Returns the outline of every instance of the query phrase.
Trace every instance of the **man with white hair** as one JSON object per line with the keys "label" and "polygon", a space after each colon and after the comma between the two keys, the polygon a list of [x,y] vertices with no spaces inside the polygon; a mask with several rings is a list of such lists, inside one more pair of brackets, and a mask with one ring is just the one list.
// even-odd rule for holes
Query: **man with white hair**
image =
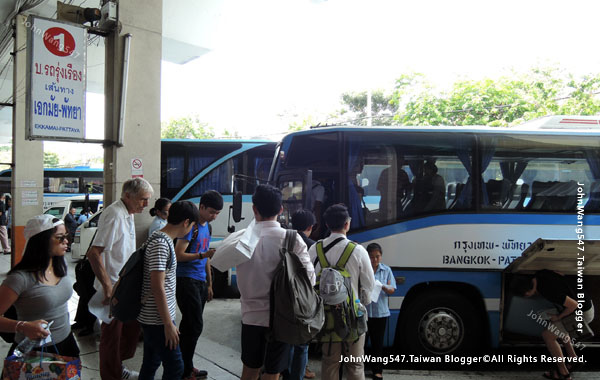
{"label": "man with white hair", "polygon": [[[133,178],[123,183],[121,198],[103,210],[99,220],[97,232],[88,254],[89,259],[96,277],[94,285],[97,292],[103,292],[104,297],[103,304],[108,308],[114,285],[118,281],[120,271],[136,248],[136,238],[134,220],[134,213],[141,213],[147,205],[153,193],[153,189],[149,182],[142,178]],[[100,372],[102,380],[137,379],[138,373],[130,370],[122,365],[122,361],[133,357],[141,330],[137,321],[123,322],[114,319],[109,323],[102,323],[101,337],[99,349],[100,359]]]}

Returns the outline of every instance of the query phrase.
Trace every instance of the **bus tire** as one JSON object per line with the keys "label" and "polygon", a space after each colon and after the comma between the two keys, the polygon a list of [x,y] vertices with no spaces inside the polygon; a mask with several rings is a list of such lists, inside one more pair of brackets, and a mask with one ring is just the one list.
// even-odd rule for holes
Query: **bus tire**
{"label": "bus tire", "polygon": [[212,269],[212,278],[213,296],[216,298],[225,298],[225,293],[228,286],[228,281],[227,272],[222,272],[214,268],[210,268]]}
{"label": "bus tire", "polygon": [[472,352],[482,345],[484,339],[481,314],[473,304],[465,297],[457,293],[445,291],[437,291],[433,293],[422,293],[409,305],[404,313],[405,317],[401,319],[402,332],[399,338],[404,348],[410,353],[424,355],[440,355],[452,353],[465,353]]}

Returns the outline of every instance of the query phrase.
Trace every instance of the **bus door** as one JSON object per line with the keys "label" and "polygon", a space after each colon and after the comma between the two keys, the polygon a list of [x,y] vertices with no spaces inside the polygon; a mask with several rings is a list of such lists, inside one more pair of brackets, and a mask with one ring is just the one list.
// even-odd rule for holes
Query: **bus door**
{"label": "bus door", "polygon": [[312,183],[312,170],[286,170],[280,172],[276,179],[275,184],[282,192],[282,196],[283,212],[280,216],[280,222],[287,227],[291,224],[291,216],[297,211],[303,209],[310,209],[312,193],[311,189]]}
{"label": "bus door", "polygon": [[[547,311],[556,309],[555,305],[541,296],[523,297],[512,294],[511,285],[517,275],[531,275],[540,270],[546,269],[555,271],[566,276],[567,281],[578,298],[579,306],[584,307],[585,300],[590,299],[596,305],[600,305],[600,294],[597,290],[600,286],[600,241],[576,240],[554,240],[538,239],[504,270],[502,276],[503,282],[500,309],[501,314],[500,333],[502,344],[521,344],[542,343],[541,334],[547,326],[544,321],[547,316]],[[589,343],[600,344],[600,324],[597,317],[590,325],[595,335]]]}

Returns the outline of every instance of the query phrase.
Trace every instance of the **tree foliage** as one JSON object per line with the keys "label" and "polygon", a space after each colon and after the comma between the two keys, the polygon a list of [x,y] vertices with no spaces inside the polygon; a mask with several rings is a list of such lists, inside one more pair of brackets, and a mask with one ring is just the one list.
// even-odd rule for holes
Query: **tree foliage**
{"label": "tree foliage", "polygon": [[161,128],[161,138],[192,139],[209,139],[215,137],[215,133],[212,127],[208,126],[208,124],[201,122],[197,116],[189,116],[176,119],[172,119],[167,122],[163,122]]}
{"label": "tree foliage", "polygon": [[496,79],[486,78],[479,80],[460,80],[454,83],[449,91],[438,91],[428,83],[423,74],[405,74],[397,80],[392,102],[399,109],[394,116],[394,124],[409,125],[480,125],[503,126],[513,125],[542,116],[563,114],[568,115],[592,115],[600,112],[600,75],[590,75],[579,78],[554,68],[535,68],[524,74],[513,73],[510,77],[503,76]]}
{"label": "tree foliage", "polygon": [[43,162],[44,168],[54,168],[59,167],[60,163],[59,157],[57,153],[51,152],[44,152],[44,157]]}
{"label": "tree foliage", "polygon": [[[337,118],[353,125],[368,125],[367,114],[367,91],[361,92],[353,92],[343,93],[341,97],[343,108],[337,113]],[[373,91],[371,95],[372,125],[392,125],[392,119],[396,106],[391,103],[393,95],[385,93],[382,89]]]}
{"label": "tree foliage", "polygon": [[291,121],[288,127],[288,131],[291,132],[299,131],[303,130],[308,129],[312,126],[316,125],[317,123],[314,118],[310,115],[301,120],[297,120]]}

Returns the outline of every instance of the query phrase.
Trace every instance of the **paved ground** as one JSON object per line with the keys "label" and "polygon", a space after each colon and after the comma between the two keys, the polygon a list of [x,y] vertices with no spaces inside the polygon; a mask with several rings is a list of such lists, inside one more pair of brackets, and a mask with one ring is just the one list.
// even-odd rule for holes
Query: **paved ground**
{"label": "paved ground", "polygon": [[[196,350],[195,363],[198,368],[206,369],[209,374],[209,379],[217,379],[221,380],[238,379],[241,373],[242,365],[240,359],[240,307],[239,300],[231,299],[229,300],[216,300],[207,304],[204,316],[206,321],[203,335],[200,339]],[[404,365],[394,365],[395,369],[385,370],[385,379],[412,380],[426,379],[431,380],[445,379],[456,380],[484,379],[501,380],[542,379],[541,374],[546,366],[538,365],[521,366],[507,363],[490,366],[485,365],[475,368],[467,365],[461,366],[453,370],[426,370],[427,366],[422,366],[418,369],[406,370]],[[99,372],[98,348],[99,338],[98,334],[82,338],[77,338],[81,351],[81,356],[83,367],[82,378],[91,380],[100,379]],[[140,343],[135,357],[125,364],[132,369],[139,370],[142,359],[142,343]],[[0,279],[4,279],[6,273],[10,267],[10,256],[0,256]],[[600,379],[600,372],[578,372],[574,379]],[[309,364],[311,369],[317,372],[319,378],[320,363],[318,358],[311,358]],[[75,314],[78,298],[75,292],[69,306],[71,317]],[[0,352],[7,352],[9,345],[0,340]],[[74,276],[74,263],[69,263],[69,275]],[[505,361],[508,360],[508,353],[500,352]],[[544,352],[538,350],[532,354],[537,357]],[[156,378],[162,378],[162,369],[159,369]],[[590,351],[590,356],[598,356],[598,351]]]}

